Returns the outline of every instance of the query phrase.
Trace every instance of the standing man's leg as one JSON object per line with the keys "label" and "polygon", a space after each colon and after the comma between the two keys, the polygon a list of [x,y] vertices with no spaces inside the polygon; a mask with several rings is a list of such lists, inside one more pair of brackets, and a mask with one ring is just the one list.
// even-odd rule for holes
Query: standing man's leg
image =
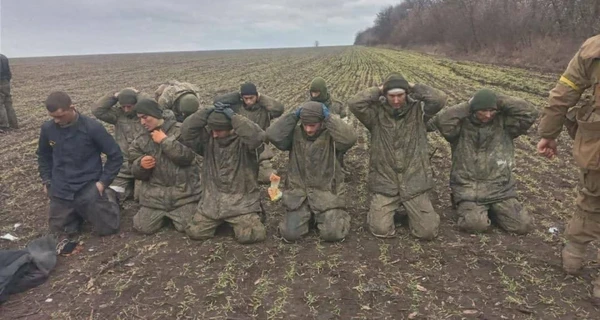
{"label": "standing man's leg", "polygon": [[[570,274],[577,273],[582,267],[585,258],[587,245],[594,240],[600,240],[600,171],[582,169],[580,173],[580,183],[578,187],[578,196],[576,201],[577,209],[574,215],[569,222],[565,231],[567,242],[562,251],[562,257],[563,269]],[[595,304],[600,305],[600,276],[593,281],[593,298]]]}
{"label": "standing man's leg", "polygon": [[427,240],[431,240],[437,236],[439,227],[440,220],[439,216],[434,209],[427,193],[424,193],[414,198],[404,202],[403,205],[407,211],[409,222],[409,226],[413,235],[414,236],[420,239]]}
{"label": "standing man's leg", "polygon": [[[4,109],[6,114],[7,125],[14,129],[18,129],[19,128],[15,110],[14,110],[12,102],[12,98],[10,85],[10,81],[2,80],[4,81],[0,81],[0,90],[3,97],[2,105],[4,105]],[[1,121],[2,112],[0,109],[0,128],[2,125]]]}

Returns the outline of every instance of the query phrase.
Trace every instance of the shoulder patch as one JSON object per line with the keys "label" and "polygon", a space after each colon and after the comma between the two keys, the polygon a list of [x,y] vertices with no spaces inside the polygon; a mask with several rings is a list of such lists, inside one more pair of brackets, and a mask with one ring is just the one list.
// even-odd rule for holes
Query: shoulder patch
{"label": "shoulder patch", "polygon": [[582,46],[581,47],[581,57],[585,59],[595,59],[600,58],[600,34],[586,40]]}

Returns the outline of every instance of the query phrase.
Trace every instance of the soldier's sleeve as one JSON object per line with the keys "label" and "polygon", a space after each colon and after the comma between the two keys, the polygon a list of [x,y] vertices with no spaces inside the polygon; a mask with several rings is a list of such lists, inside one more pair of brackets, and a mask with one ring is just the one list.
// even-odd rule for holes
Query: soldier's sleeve
{"label": "soldier's sleeve", "polygon": [[268,141],[272,143],[277,149],[284,151],[290,151],[292,148],[294,131],[296,127],[298,120],[296,116],[293,112],[289,112],[277,120],[266,130],[266,134]]}
{"label": "soldier's sleeve", "polygon": [[145,155],[140,145],[142,140],[139,136],[138,138],[134,139],[129,148],[129,160],[131,168],[131,172],[135,179],[145,181],[149,180],[151,176],[153,169],[146,169],[142,168],[141,164],[141,160]]}
{"label": "soldier's sleeve", "polygon": [[180,136],[170,135],[160,143],[162,152],[172,161],[179,166],[187,166],[191,165],[194,161],[196,156],[192,149],[180,142],[181,138]]}
{"label": "soldier's sleeve", "polygon": [[438,89],[422,84],[415,84],[412,89],[413,93],[412,93],[415,98],[423,102],[424,121],[426,123],[446,105],[447,99],[447,95],[442,91]]}
{"label": "soldier's sleeve", "polygon": [[284,110],[284,105],[280,102],[273,98],[266,95],[261,94],[260,97],[260,102],[259,100],[260,105],[268,111],[271,119],[280,117],[283,114]]}
{"label": "soldier's sleeve", "polygon": [[44,124],[41,129],[38,144],[38,148],[36,152],[37,156],[38,164],[38,170],[43,184],[47,184],[50,183],[52,177],[53,155],[53,150],[47,135]]}
{"label": "soldier's sleeve", "polygon": [[348,106],[350,110],[363,125],[370,131],[375,124],[377,115],[379,111],[377,109],[380,103],[379,99],[380,95],[380,91],[378,87],[372,87],[358,93],[348,101]]}
{"label": "soldier's sleeve", "polygon": [[208,116],[209,116],[213,109],[210,107],[205,107],[199,109],[183,121],[181,129],[181,142],[185,145],[189,147],[195,152],[200,155],[204,155],[204,146],[208,141],[209,137],[206,128]]}
{"label": "soldier's sleeve", "polygon": [[538,116],[538,112],[534,105],[522,99],[505,95],[498,94],[498,110],[505,118],[504,126],[506,130],[512,138],[515,138],[526,133],[536,120]]}
{"label": "soldier's sleeve", "polygon": [[115,125],[118,119],[118,111],[114,107],[119,100],[113,94],[107,94],[102,97],[95,103],[91,106],[92,113],[96,118],[107,123]]}
{"label": "soldier's sleeve", "polygon": [[565,117],[569,109],[574,106],[579,100],[583,92],[592,85],[590,73],[593,65],[600,63],[596,58],[600,57],[600,51],[598,43],[598,36],[587,40],[571,60],[567,68],[560,78],[558,82],[550,92],[548,104],[542,111],[542,115],[538,130],[539,135],[543,138],[556,139],[560,133],[565,122]]}
{"label": "soldier's sleeve", "polygon": [[470,116],[470,109],[469,104],[465,102],[442,110],[431,119],[429,123],[440,132],[440,133],[448,142],[452,142],[460,136],[462,121]]}
{"label": "soldier's sleeve", "polygon": [[232,126],[236,133],[240,138],[245,145],[251,150],[257,149],[259,147],[266,141],[266,133],[256,124],[252,121],[243,116],[238,114],[234,114],[231,120]]}
{"label": "soldier's sleeve", "polygon": [[345,152],[355,145],[358,137],[354,130],[352,126],[343,121],[338,115],[332,114],[325,120],[325,126],[329,132],[332,138],[336,144],[336,150],[341,152]]}
{"label": "soldier's sleeve", "polygon": [[103,171],[99,181],[103,183],[105,187],[108,187],[116,177],[123,163],[123,156],[119,146],[114,139],[106,130],[102,125],[94,120],[93,121],[90,126],[90,136],[98,147],[100,152],[106,155],[107,159],[103,167]]}

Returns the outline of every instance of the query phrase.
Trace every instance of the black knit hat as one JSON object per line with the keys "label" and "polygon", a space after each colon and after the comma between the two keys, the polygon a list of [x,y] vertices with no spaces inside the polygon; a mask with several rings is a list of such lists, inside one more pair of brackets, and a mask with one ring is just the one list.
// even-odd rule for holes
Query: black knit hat
{"label": "black knit hat", "polygon": [[252,95],[258,95],[258,92],[256,87],[253,83],[247,82],[243,84],[242,83],[240,90],[240,92],[241,96]]}
{"label": "black knit hat", "polygon": [[157,119],[163,119],[163,114],[161,109],[159,105],[156,101],[152,99],[145,98],[138,101],[135,106],[134,110],[137,114],[141,114],[148,115]]}

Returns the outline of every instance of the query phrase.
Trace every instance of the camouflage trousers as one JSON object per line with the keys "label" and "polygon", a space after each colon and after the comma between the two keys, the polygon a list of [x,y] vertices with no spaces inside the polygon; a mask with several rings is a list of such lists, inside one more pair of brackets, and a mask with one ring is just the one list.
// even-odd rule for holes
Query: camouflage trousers
{"label": "camouflage trousers", "polygon": [[460,202],[457,209],[458,219],[458,227],[464,231],[474,233],[484,232],[488,230],[493,220],[501,228],[508,232],[519,234],[524,234],[528,233],[532,225],[532,221],[531,217],[525,208],[514,198],[513,198],[485,205],[474,202],[466,201]]}
{"label": "camouflage trousers", "polygon": [[113,234],[118,232],[120,223],[120,209],[116,200],[116,196],[111,189],[106,189],[102,195],[99,193],[95,182],[91,182],[75,194],[74,200],[67,200],[54,197],[51,197],[49,211],[49,223],[50,231],[58,235],[64,234],[69,235],[74,234],[80,231],[81,224],[86,220],[91,223],[96,233],[101,236]]}
{"label": "camouflage trousers", "polygon": [[[569,222],[565,231],[565,235],[567,242],[562,252],[563,267],[567,273],[577,273],[582,267],[585,259],[587,246],[590,242],[600,240],[600,171],[584,169],[580,171],[580,182],[578,188],[578,194],[576,202],[577,210]],[[600,276],[593,283],[594,286],[593,293],[594,298],[600,298]]]}
{"label": "camouflage trousers", "polygon": [[109,187],[114,190],[118,193],[120,201],[124,201],[130,199],[134,197],[135,183],[135,179],[133,178],[123,177],[119,174],[113,181]]}
{"label": "camouflage trousers", "polygon": [[12,104],[12,98],[10,85],[10,81],[4,80],[0,80],[0,128],[5,128],[10,127],[16,129],[18,128],[18,122],[15,111]]}
{"label": "camouflage trousers", "polygon": [[197,209],[197,203],[189,203],[173,210],[169,211],[142,206],[133,218],[133,227],[139,232],[146,234],[152,234],[157,232],[168,223],[169,219],[172,222],[176,230],[180,232],[184,232],[190,220]]}
{"label": "camouflage trousers", "polygon": [[336,241],[343,240],[346,236],[349,230],[350,224],[350,216],[345,210],[339,209],[334,209],[318,213],[313,213],[306,201],[297,209],[293,210],[288,210],[279,226],[279,230],[283,238],[289,241],[296,241],[309,232],[311,219],[314,218],[314,222],[319,232],[320,237],[325,241]]}
{"label": "camouflage trousers", "polygon": [[218,220],[212,219],[208,217],[201,210],[196,212],[196,213],[190,221],[185,231],[190,238],[196,240],[205,240],[213,237],[218,226],[224,223],[229,223],[233,228],[236,240],[240,243],[245,244],[260,242],[266,240],[266,229],[264,225],[261,221],[260,213],[251,213]]}
{"label": "camouflage trousers", "polygon": [[261,160],[259,164],[258,181],[261,184],[269,184],[270,182],[270,177],[272,173],[276,173],[273,167],[270,159],[264,159],[266,160]]}
{"label": "camouflage trousers", "polygon": [[440,220],[432,205],[427,192],[412,199],[402,202],[401,203],[399,195],[391,197],[380,194],[373,194],[367,219],[370,232],[377,237],[391,237],[395,235],[395,231],[394,216],[398,211],[401,205],[406,209],[408,215],[409,227],[413,236],[426,240],[431,240],[437,236]]}

